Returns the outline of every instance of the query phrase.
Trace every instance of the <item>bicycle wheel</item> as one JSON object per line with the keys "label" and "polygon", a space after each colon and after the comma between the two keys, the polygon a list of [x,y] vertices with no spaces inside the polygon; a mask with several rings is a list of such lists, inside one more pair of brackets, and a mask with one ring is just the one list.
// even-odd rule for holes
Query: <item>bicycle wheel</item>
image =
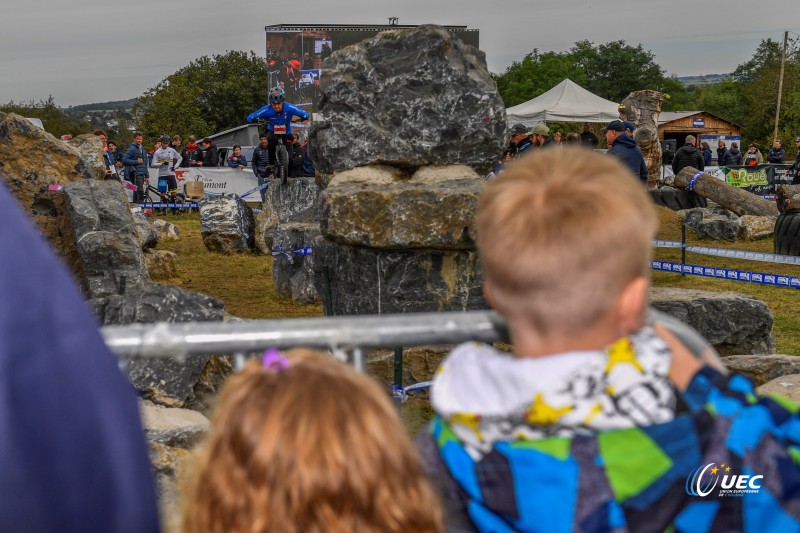
{"label": "bicycle wheel", "polygon": [[281,141],[276,148],[276,157],[277,163],[276,174],[276,178],[281,180],[282,184],[286,184],[288,179],[288,152],[282,141]]}
{"label": "bicycle wheel", "polygon": [[175,193],[174,197],[169,198],[169,202],[180,207],[172,207],[172,213],[176,215],[182,214],[190,209],[184,206],[186,203],[186,198],[184,194],[180,193]]}
{"label": "bicycle wheel", "polygon": [[153,212],[157,212],[162,214],[166,212],[165,208],[161,207],[160,204],[164,203],[164,199],[157,189],[150,186],[148,186],[144,193],[144,205],[153,209]]}

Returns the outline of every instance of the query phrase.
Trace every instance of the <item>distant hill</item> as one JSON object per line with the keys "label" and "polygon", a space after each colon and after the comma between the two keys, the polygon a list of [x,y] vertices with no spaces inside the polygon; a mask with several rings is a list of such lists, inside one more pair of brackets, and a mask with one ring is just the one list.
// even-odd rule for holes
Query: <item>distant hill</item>
{"label": "distant hill", "polygon": [[706,75],[689,76],[675,77],[680,82],[687,88],[695,87],[714,84],[719,82],[730,76],[730,74],[704,74]]}
{"label": "distant hill", "polygon": [[70,106],[64,109],[65,112],[72,114],[85,113],[101,111],[131,111],[136,100],[134,97],[134,99],[86,104],[75,106]]}

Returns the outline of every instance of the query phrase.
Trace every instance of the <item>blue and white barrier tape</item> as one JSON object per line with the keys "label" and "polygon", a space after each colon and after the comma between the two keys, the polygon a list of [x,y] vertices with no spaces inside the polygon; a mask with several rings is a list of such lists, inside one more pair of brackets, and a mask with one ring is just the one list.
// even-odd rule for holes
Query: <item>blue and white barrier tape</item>
{"label": "blue and white barrier tape", "polygon": [[408,392],[425,389],[430,387],[432,383],[431,381],[426,381],[411,385],[407,387],[400,387],[395,385],[391,386],[392,393],[393,399],[400,401],[402,403],[408,400]]}
{"label": "blue and white barrier tape", "polygon": [[244,199],[246,197],[251,194],[255,192],[259,192],[262,190],[267,188],[269,184],[269,182],[264,183],[264,184],[257,186],[254,188],[240,195],[240,198]]}
{"label": "blue and white barrier tape", "polygon": [[146,202],[138,205],[143,208],[194,208],[198,208],[198,203],[160,203]]}
{"label": "blue and white barrier tape", "polygon": [[654,270],[664,271],[738,281],[742,281],[766,285],[771,285],[787,287],[800,288],[800,277],[780,275],[767,273],[753,272],[704,266],[662,261],[651,261],[651,268]]}
{"label": "blue and white barrier tape", "polygon": [[283,250],[283,242],[280,242],[277,250],[272,250],[272,255],[275,256],[282,255],[288,260],[290,264],[294,264],[294,260],[291,254],[305,256],[312,256],[312,247],[308,246],[286,251]]}
{"label": "blue and white barrier tape", "polygon": [[[714,248],[702,246],[685,246],[686,251],[697,254],[728,258],[779,264],[800,265],[800,256],[794,256],[739,250]],[[653,246],[657,248],[683,248],[682,242],[657,240],[653,242]]]}

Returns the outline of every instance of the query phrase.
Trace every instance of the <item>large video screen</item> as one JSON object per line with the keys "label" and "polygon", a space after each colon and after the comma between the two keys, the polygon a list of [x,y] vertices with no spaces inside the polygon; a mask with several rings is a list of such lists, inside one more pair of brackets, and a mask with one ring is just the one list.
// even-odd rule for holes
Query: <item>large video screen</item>
{"label": "large video screen", "polygon": [[[403,29],[388,27],[378,27],[338,29],[300,29],[290,30],[280,26],[273,27],[267,26],[266,31],[266,53],[270,88],[279,84],[284,88],[287,101],[302,107],[312,114],[316,113],[321,95],[319,88],[320,78],[324,75],[323,62],[333,51],[361,41],[387,29]],[[465,29],[449,30],[465,43],[477,47],[479,46],[479,32]]]}

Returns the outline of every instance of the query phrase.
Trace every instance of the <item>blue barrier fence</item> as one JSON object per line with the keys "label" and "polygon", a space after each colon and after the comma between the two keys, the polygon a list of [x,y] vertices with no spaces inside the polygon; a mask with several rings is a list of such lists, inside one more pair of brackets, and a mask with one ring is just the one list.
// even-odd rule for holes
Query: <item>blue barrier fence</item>
{"label": "blue barrier fence", "polygon": [[[760,284],[787,287],[800,288],[800,277],[760,272],[754,272],[716,267],[696,265],[681,262],[661,261],[655,260],[651,262],[651,270],[663,271],[707,277]],[[657,240],[653,242],[653,248],[668,248],[681,249],[687,252],[703,255],[776,264],[793,265],[800,265],[800,257],[732,249],[715,248],[703,246],[686,246],[685,242]]]}

